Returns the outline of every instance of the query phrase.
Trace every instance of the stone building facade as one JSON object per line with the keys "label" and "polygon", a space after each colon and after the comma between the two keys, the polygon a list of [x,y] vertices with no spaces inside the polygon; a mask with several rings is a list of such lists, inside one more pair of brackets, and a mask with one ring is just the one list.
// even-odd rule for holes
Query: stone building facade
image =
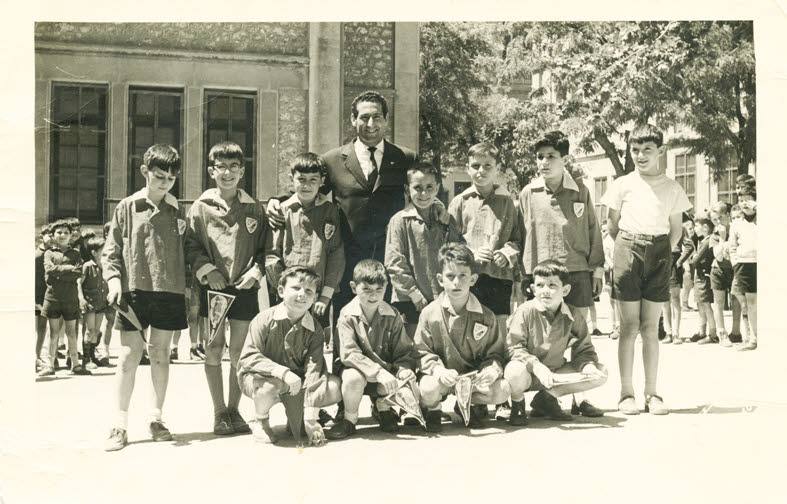
{"label": "stone building facade", "polygon": [[294,155],[306,150],[323,153],[353,136],[349,121],[351,99],[360,91],[374,88],[387,97],[390,105],[388,139],[416,150],[418,138],[418,23],[37,23],[35,29],[35,115],[36,225],[58,217],[76,216],[89,225],[105,222],[118,201],[144,184],[138,169],[143,151],[154,142],[172,143],[182,154],[183,170],[174,192],[186,206],[208,187],[206,160],[210,145],[221,140],[234,140],[244,148],[247,166],[244,187],[261,200],[288,190],[288,164]]}

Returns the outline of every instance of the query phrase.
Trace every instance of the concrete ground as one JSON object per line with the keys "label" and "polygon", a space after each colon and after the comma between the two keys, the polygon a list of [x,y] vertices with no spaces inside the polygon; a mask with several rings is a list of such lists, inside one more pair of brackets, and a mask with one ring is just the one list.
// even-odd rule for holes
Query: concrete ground
{"label": "concrete ground", "polygon": [[[608,384],[587,394],[590,400],[607,411],[606,417],[561,423],[533,419],[527,428],[513,429],[490,420],[487,428],[470,431],[456,424],[445,426],[442,436],[427,437],[419,428],[405,427],[399,435],[383,435],[369,419],[369,400],[362,403],[360,429],[355,437],[319,448],[296,449],[290,441],[278,446],[254,444],[250,436],[215,437],[212,433],[212,410],[201,364],[183,360],[173,365],[164,418],[177,439],[170,443],[152,443],[145,422],[152,394],[148,367],[140,367],[129,419],[129,447],[111,454],[101,450],[113,416],[114,369],[100,369],[91,377],[71,377],[61,370],[56,378],[35,383],[22,420],[0,430],[0,503],[132,502],[207,502],[258,501],[272,503],[350,502],[493,501],[500,498],[522,502],[784,502],[776,485],[785,473],[787,402],[785,398],[785,346],[776,334],[761,335],[759,350],[742,353],[716,346],[661,345],[660,391],[673,412],[664,418],[645,414],[629,417],[615,412],[619,391],[616,342],[605,336],[593,338],[599,355],[611,372]],[[684,336],[693,333],[697,323],[696,311],[684,315]],[[598,305],[600,329],[610,329],[604,302]],[[272,424],[284,425],[283,408],[279,405],[272,411]],[[635,383],[641,392],[643,381],[640,359],[635,366]],[[253,404],[244,397],[240,412],[251,418]],[[181,355],[187,355],[186,335],[181,340]],[[443,405],[448,412],[453,406],[451,398]]]}

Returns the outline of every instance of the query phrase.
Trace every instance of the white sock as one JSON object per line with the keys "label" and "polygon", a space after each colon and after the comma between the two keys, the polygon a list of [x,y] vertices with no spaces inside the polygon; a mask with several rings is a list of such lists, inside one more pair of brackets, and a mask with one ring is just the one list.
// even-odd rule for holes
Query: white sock
{"label": "white sock", "polygon": [[128,412],[126,411],[118,411],[117,417],[116,420],[116,427],[123,429],[123,430],[127,430],[128,420]]}
{"label": "white sock", "polygon": [[154,408],[151,412],[151,420],[154,421],[161,421],[162,419],[162,410],[158,408]]}
{"label": "white sock", "polygon": [[345,410],[344,417],[345,419],[353,424],[356,424],[358,419],[358,412],[351,413]]}

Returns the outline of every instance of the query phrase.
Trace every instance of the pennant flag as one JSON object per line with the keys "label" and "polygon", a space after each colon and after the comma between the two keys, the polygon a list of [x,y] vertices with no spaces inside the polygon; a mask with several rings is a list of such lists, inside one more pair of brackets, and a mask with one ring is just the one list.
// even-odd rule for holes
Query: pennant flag
{"label": "pennant flag", "polygon": [[384,399],[391,404],[400,408],[406,413],[414,417],[426,429],[425,419],[416,397],[416,393],[414,389],[415,385],[415,380],[408,380],[406,381],[398,380],[398,388],[396,392],[385,397]]}
{"label": "pennant flag", "polygon": [[133,325],[136,330],[143,332],[143,340],[144,338],[144,332],[141,324],[136,314],[131,306],[125,301],[120,301],[116,306],[117,312],[124,317],[127,321]]}
{"label": "pennant flag", "polygon": [[304,398],[305,392],[302,387],[298,394],[294,395],[285,394],[280,396],[281,401],[284,406],[289,428],[289,429],[298,446],[302,446],[303,417],[304,411]]}
{"label": "pennant flag", "polygon": [[470,415],[471,397],[473,389],[474,381],[477,371],[473,371],[459,376],[455,385],[455,393],[456,401],[466,427],[469,423]]}
{"label": "pennant flag", "polygon": [[234,301],[235,296],[217,291],[208,290],[207,296],[208,304],[208,317],[209,333],[208,344],[212,343],[218,331],[226,317],[230,307]]}

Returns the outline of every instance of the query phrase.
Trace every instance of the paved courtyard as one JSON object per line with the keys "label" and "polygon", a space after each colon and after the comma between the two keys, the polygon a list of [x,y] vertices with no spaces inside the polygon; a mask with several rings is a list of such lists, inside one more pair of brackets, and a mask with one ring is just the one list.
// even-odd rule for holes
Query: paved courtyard
{"label": "paved courtyard", "polygon": [[[455,502],[508,500],[515,502],[784,502],[783,492],[774,484],[785,474],[787,403],[784,396],[786,346],[777,335],[762,335],[758,351],[742,353],[716,346],[661,345],[660,391],[673,412],[667,417],[626,417],[614,411],[619,391],[615,342],[605,336],[593,338],[602,360],[610,369],[610,380],[603,388],[589,392],[588,399],[609,412],[602,419],[576,419],[565,424],[533,419],[528,427],[514,430],[490,420],[488,428],[469,431],[457,425],[447,426],[439,437],[427,437],[419,428],[407,427],[397,436],[383,435],[369,420],[369,401],[362,403],[360,429],[355,437],[319,448],[296,449],[291,442],[276,446],[254,444],[249,436],[217,437],[212,434],[212,410],[201,364],[183,360],[173,365],[164,418],[177,439],[169,444],[149,441],[145,421],[151,394],[148,366],[140,368],[129,418],[129,447],[115,453],[101,451],[112,417],[113,369],[98,370],[93,377],[71,377],[61,371],[56,379],[34,383],[32,390],[35,395],[23,423],[0,430],[0,503],[167,502],[257,501],[270,503],[355,502],[427,502],[450,498]],[[683,335],[695,332],[697,314],[693,311],[685,317]],[[283,429],[284,415],[280,404],[272,411],[272,423]],[[610,328],[603,304],[598,304],[600,329]],[[252,403],[244,397],[240,412],[251,418]],[[642,388],[641,360],[635,368],[635,384]],[[181,355],[187,355],[186,335],[181,340]],[[443,407],[449,412],[453,404],[450,398]]]}

